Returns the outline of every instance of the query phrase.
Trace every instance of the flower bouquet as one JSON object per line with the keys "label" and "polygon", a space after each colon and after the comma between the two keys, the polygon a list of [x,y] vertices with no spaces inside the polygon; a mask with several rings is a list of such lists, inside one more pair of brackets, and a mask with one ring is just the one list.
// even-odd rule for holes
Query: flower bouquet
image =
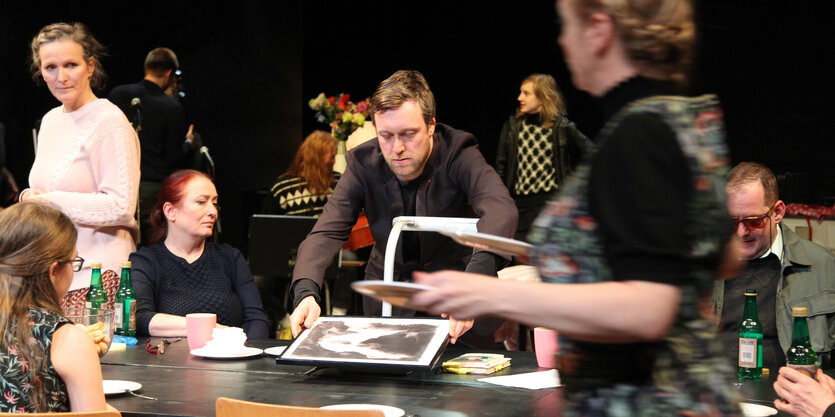
{"label": "flower bouquet", "polygon": [[330,125],[334,136],[337,140],[343,141],[347,140],[348,136],[358,128],[364,125],[365,121],[370,115],[370,99],[367,98],[357,103],[351,102],[349,94],[342,93],[336,96],[326,97],[324,93],[320,93],[317,97],[310,100],[308,104],[311,109],[316,111],[316,120],[322,123],[326,123]]}

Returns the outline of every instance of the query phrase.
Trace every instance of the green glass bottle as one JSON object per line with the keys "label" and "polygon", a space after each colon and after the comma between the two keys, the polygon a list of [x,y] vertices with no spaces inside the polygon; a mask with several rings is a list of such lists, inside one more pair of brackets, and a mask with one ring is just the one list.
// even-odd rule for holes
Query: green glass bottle
{"label": "green glass bottle", "polygon": [[787,366],[808,374],[811,378],[816,378],[816,374],[818,367],[818,355],[812,347],[810,340],[807,319],[809,310],[805,307],[793,307],[792,314],[794,320],[791,345],[786,353],[786,358]]}
{"label": "green glass bottle", "polygon": [[136,310],[137,302],[131,279],[131,261],[124,261],[121,266],[122,268],[119,288],[115,296],[115,307],[116,334],[124,336],[135,336],[136,332]]}
{"label": "green glass bottle", "polygon": [[91,284],[85,299],[86,308],[106,308],[107,300],[107,295],[103,287],[102,281],[101,266],[101,262],[93,262],[91,265],[92,271],[91,280]]}
{"label": "green glass bottle", "polygon": [[762,373],[762,354],[763,332],[762,326],[758,318],[756,300],[757,290],[748,288],[745,292],[745,301],[743,317],[738,327],[738,345],[739,349],[738,364],[738,378],[741,380],[757,380],[761,379]]}

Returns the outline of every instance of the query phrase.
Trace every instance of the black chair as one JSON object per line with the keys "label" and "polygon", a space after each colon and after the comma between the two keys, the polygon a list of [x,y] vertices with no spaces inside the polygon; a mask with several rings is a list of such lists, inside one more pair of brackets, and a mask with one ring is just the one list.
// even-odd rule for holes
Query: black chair
{"label": "black chair", "polygon": [[[250,269],[256,278],[265,308],[271,319],[277,322],[292,308],[289,298],[289,290],[298,247],[315,225],[317,218],[310,216],[294,216],[255,214],[250,217],[249,232],[248,257]],[[337,257],[325,273],[325,277],[335,277],[337,272]],[[328,279],[325,278],[323,288],[324,300],[328,300]],[[329,311],[329,306],[326,301],[322,307],[325,312]]]}

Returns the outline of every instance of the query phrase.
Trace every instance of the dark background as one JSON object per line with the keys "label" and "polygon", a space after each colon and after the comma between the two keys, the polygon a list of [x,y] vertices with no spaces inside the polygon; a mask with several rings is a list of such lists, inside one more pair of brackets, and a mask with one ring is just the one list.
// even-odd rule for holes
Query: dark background
{"label": "dark background", "polygon": [[[378,83],[397,69],[418,69],[427,77],[438,102],[438,121],[475,133],[487,160],[493,162],[498,132],[515,107],[520,81],[529,73],[542,72],[554,75],[566,98],[570,116],[586,134],[593,134],[601,124],[591,98],[573,88],[555,37],[559,34],[552,1],[511,1],[496,7],[482,1],[350,2],[321,0],[253,1],[225,2],[219,7],[193,1],[168,1],[153,9],[136,2],[68,1],[57,3],[0,1],[0,120],[6,127],[7,165],[23,188],[34,157],[31,130],[42,114],[59,104],[44,86],[37,86],[30,77],[28,44],[41,26],[57,21],[82,21],[109,50],[110,56],[102,60],[110,80],[99,96],[104,98],[113,86],[140,81],[145,53],[157,46],[168,46],[178,54],[184,75],[186,118],[195,124],[216,163],[222,214],[221,240],[245,249],[247,217],[257,206],[260,194],[288,165],[303,137],[315,128],[327,128],[317,123],[306,102],[322,91],[329,96],[344,92],[359,100],[370,95]],[[765,163],[778,174],[785,201],[829,205],[835,204],[835,143],[830,121],[834,116],[833,49],[835,33],[830,2],[702,1],[697,9],[702,41],[697,53],[693,92],[717,92],[723,104],[733,162],[751,160]]]}

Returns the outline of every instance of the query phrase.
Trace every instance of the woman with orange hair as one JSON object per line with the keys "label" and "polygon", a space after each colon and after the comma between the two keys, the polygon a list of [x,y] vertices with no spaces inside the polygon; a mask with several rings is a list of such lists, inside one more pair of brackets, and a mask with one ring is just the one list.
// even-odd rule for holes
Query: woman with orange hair
{"label": "woman with orange hair", "polygon": [[333,172],[337,141],[330,133],[318,129],[305,138],[287,172],[278,177],[262,204],[262,213],[269,214],[308,216],[318,216],[322,213],[323,207],[332,193],[340,174]]}

